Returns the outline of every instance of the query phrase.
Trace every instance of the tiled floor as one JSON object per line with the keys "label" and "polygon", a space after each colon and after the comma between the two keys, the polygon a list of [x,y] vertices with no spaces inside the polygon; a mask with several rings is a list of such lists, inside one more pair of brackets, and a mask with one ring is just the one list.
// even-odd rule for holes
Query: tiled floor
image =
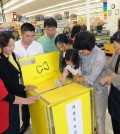
{"label": "tiled floor", "polygon": [[111,120],[110,116],[108,112],[106,112],[106,134],[113,134],[112,127]]}
{"label": "tiled floor", "polygon": [[25,133],[26,134],[33,134],[31,126],[30,126]]}
{"label": "tiled floor", "polygon": [[[30,124],[30,126],[24,134],[33,134],[32,130],[32,126]],[[21,106],[20,108],[20,118],[21,120]],[[20,124],[22,124],[22,121],[20,120]]]}

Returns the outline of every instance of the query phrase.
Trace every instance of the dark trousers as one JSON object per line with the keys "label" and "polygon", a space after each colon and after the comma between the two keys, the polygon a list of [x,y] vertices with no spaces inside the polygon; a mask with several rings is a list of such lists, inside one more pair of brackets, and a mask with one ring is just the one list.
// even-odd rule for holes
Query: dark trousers
{"label": "dark trousers", "polygon": [[2,134],[21,134],[19,133],[20,127],[19,113],[19,105],[10,104],[9,111],[9,128]]}
{"label": "dark trousers", "polygon": [[112,125],[114,134],[120,134],[120,121],[116,121],[115,119],[111,118],[112,122]]}
{"label": "dark trousers", "polygon": [[30,115],[28,105],[22,105],[22,120],[24,125],[29,124],[30,120]]}
{"label": "dark trousers", "polygon": [[[30,120],[30,115],[28,105],[22,105],[22,120],[24,125],[25,125],[29,124]],[[25,93],[21,95],[23,96],[22,97],[26,98],[24,97],[26,97],[26,93]]]}
{"label": "dark trousers", "polygon": [[111,84],[111,88],[108,98],[108,110],[111,116],[113,130],[114,132],[114,134],[120,134],[120,92],[116,87],[115,88],[113,84]]}

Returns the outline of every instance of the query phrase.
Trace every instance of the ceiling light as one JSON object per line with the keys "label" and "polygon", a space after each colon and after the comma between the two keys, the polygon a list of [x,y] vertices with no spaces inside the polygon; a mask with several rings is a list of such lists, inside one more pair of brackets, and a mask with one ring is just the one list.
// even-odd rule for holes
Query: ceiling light
{"label": "ceiling light", "polygon": [[[17,2],[21,0],[12,0],[4,5],[3,6],[4,9],[9,7],[10,6],[11,6]],[[1,9],[0,8],[0,10],[1,10]]]}
{"label": "ceiling light", "polygon": [[[61,5],[69,4],[71,2],[72,3],[72,2],[75,2],[75,0],[73,1],[62,3],[54,6],[51,6],[51,7],[44,8],[36,11],[30,12],[25,14],[22,14],[22,16],[29,16],[30,17],[30,16],[33,16],[37,14],[41,14],[41,12],[40,11],[43,11],[47,9],[47,10],[54,7],[57,7]],[[80,5],[83,5],[86,4],[86,2],[85,3],[77,4],[71,6],[67,6],[62,8],[58,8],[53,10],[57,10],[60,9],[61,10],[61,9],[72,8],[76,6],[80,6]],[[90,3],[94,3],[95,2],[95,0],[91,1]],[[49,10],[50,12],[51,10]],[[35,14],[33,14],[34,12]],[[77,0],[78,1],[78,0]],[[33,14],[33,15],[32,14]]]}
{"label": "ceiling light", "polygon": [[[37,13],[37,14],[46,14],[46,13],[51,13],[52,12],[58,11],[59,12],[59,9],[60,11],[62,10],[62,11],[64,10],[64,11],[66,11],[66,9],[69,11],[69,10],[73,10],[76,9],[78,6],[85,5],[86,3],[76,4],[71,6],[67,6],[68,7],[58,8],[53,10],[48,10],[44,12]],[[96,4],[95,5],[90,5],[90,8],[96,7],[99,6],[99,7],[103,5],[102,3]],[[27,17],[35,16],[36,15],[36,13],[35,14],[27,15]],[[81,9],[85,8],[86,9],[86,6],[82,7]],[[96,1],[93,1],[89,3],[92,3]],[[73,8],[73,7],[76,7],[76,8]],[[67,8],[69,8],[68,10]],[[71,9],[72,8],[72,9]]]}
{"label": "ceiling light", "polygon": [[4,9],[14,4],[19,1],[21,0],[11,0],[11,1],[7,3],[4,5],[3,4],[4,8]]}
{"label": "ceiling light", "polygon": [[96,2],[100,2],[100,0],[95,0]]}
{"label": "ceiling light", "polygon": [[9,12],[22,6],[34,1],[35,0],[30,0],[28,1],[22,2],[21,4],[13,6],[13,7],[7,10],[5,10],[5,13],[8,13]]}
{"label": "ceiling light", "polygon": [[[82,12],[86,13],[86,11],[84,7],[83,9],[79,9],[78,11],[78,9],[74,10],[70,9],[72,10],[69,10],[69,13],[76,13],[74,14],[78,13],[77,14],[80,12],[84,13]],[[102,8],[100,7],[97,8],[97,11],[94,6],[94,9],[90,9],[90,12],[94,11],[93,12],[99,11],[102,12]],[[45,13],[44,15],[46,15],[57,14],[57,12],[53,12],[49,13]],[[59,12],[60,14],[64,15],[64,11],[63,10]]]}
{"label": "ceiling light", "polygon": [[24,16],[28,15],[32,13],[36,13],[47,9],[47,10],[53,8],[64,5],[69,4],[80,0],[71,0],[73,1],[66,2],[52,6],[44,8],[39,10],[34,11],[27,13],[21,15]]}
{"label": "ceiling light", "polygon": [[[84,7],[79,9],[73,8],[75,9],[70,9],[69,12],[73,12],[84,11],[85,10],[86,12],[86,7]],[[100,10],[104,9],[102,7],[98,5],[99,6],[93,6],[94,7],[90,8],[90,12],[92,10],[96,10],[96,8],[97,7],[97,9],[102,9]],[[49,12],[43,14],[57,13],[62,13],[60,12],[65,13],[63,12],[67,10],[61,10],[63,11],[56,12],[56,11],[48,13]]]}

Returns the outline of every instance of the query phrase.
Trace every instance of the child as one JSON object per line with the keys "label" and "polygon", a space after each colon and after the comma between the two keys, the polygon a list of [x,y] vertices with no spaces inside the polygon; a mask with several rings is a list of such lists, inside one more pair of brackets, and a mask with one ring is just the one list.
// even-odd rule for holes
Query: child
{"label": "child", "polygon": [[80,59],[78,51],[74,49],[68,49],[67,51],[66,49],[65,57],[66,67],[65,67],[61,77],[60,76],[60,81],[62,85],[64,84],[65,80],[69,73],[71,73],[73,76],[78,75],[80,76],[81,74],[81,70],[79,66],[80,64]]}
{"label": "child", "polygon": [[60,72],[63,73],[63,70],[66,65],[65,61],[64,57],[65,59],[65,53],[67,49],[72,49],[72,41],[64,34],[60,34],[56,36],[55,43],[57,47],[60,51],[60,57],[59,61],[60,65],[59,63],[60,67]]}

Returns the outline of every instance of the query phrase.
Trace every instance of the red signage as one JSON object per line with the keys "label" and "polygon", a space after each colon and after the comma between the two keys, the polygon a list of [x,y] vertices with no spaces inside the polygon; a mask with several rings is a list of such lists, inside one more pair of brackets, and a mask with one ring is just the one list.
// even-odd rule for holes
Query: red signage
{"label": "red signage", "polygon": [[17,21],[18,17],[16,12],[13,12],[12,19],[12,21]]}

